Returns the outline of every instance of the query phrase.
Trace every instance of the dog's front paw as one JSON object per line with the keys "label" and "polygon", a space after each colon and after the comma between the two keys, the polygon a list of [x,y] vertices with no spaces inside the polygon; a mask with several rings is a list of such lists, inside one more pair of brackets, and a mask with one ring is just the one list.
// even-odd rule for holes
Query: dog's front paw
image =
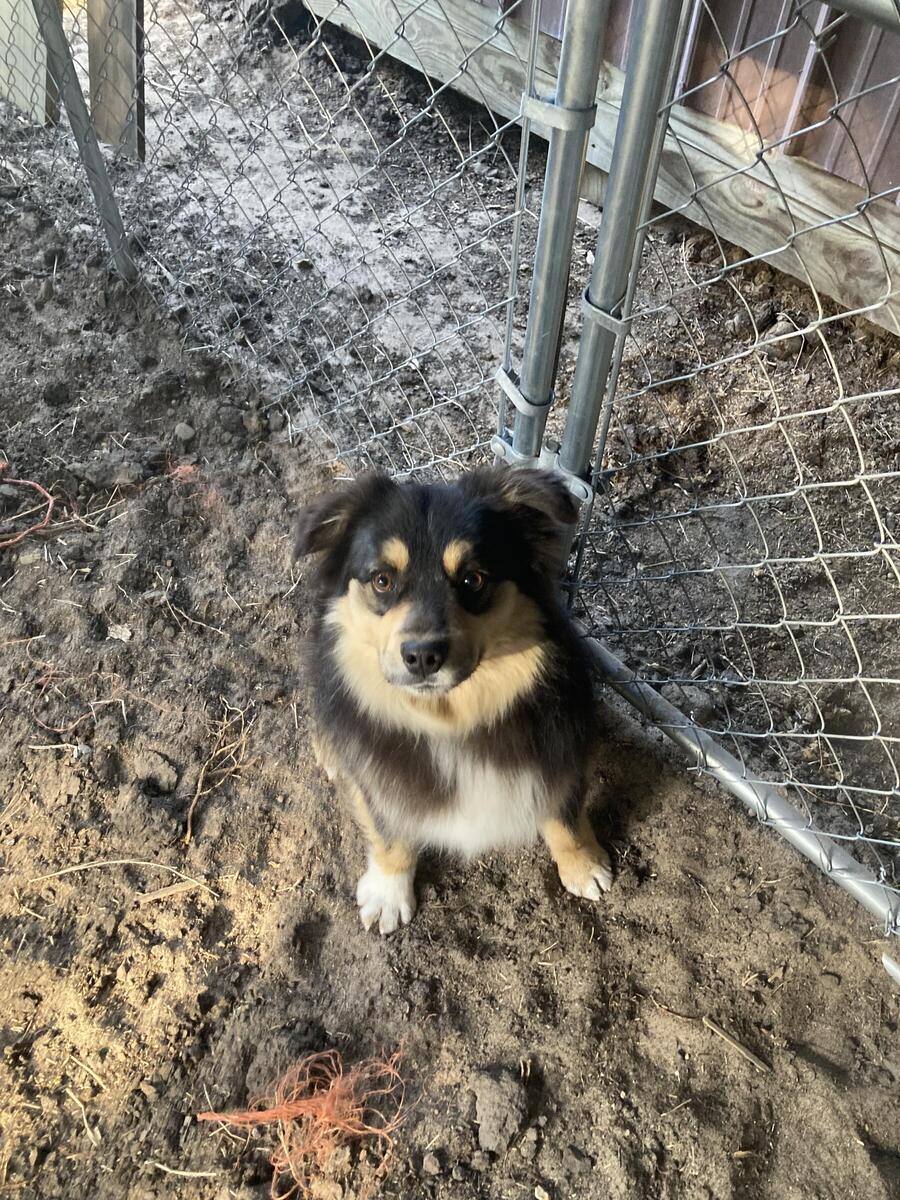
{"label": "dog's front paw", "polygon": [[416,907],[413,883],[414,870],[391,873],[384,871],[373,861],[357,884],[357,901],[363,926],[368,931],[377,921],[379,932],[383,935],[390,934],[400,926],[410,923]]}
{"label": "dog's front paw", "polygon": [[608,853],[600,846],[589,848],[585,847],[566,855],[565,859],[558,863],[560,878],[565,889],[574,896],[594,901],[600,900],[602,892],[608,891],[612,883],[612,874],[611,863]]}

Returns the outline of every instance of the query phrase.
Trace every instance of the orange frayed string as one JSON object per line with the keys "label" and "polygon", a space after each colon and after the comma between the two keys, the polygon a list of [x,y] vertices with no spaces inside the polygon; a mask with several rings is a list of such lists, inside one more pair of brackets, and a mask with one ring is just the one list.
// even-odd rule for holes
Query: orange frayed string
{"label": "orange frayed string", "polygon": [[[0,549],[12,547],[22,541],[31,534],[47,527],[55,505],[54,499],[48,491],[39,484],[32,481],[13,478],[4,480],[7,484],[33,488],[47,501],[47,508],[41,521],[10,537],[0,541]],[[8,469],[8,463],[0,463],[0,473]]]}
{"label": "orange frayed string", "polygon": [[[250,1126],[277,1124],[279,1144],[271,1158],[274,1171],[271,1195],[276,1200],[308,1194],[313,1174],[324,1169],[337,1147],[352,1141],[377,1141],[387,1156],[393,1147],[393,1133],[399,1125],[405,1087],[399,1072],[400,1052],[385,1060],[365,1060],[345,1070],[339,1051],[332,1050],[308,1055],[287,1072],[274,1088],[274,1096],[256,1099],[248,1110],[228,1113],[203,1112],[197,1115],[199,1121],[220,1121],[231,1125]],[[281,1186],[290,1183],[286,1192]]]}

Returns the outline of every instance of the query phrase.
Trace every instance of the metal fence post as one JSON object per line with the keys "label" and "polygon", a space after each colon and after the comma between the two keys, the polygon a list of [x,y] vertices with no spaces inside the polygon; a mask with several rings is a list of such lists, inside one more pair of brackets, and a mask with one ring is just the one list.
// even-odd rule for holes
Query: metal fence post
{"label": "metal fence post", "polygon": [[494,447],[501,455],[517,460],[538,458],[551,399],[559,350],[581,178],[589,132],[596,116],[596,95],[609,5],[608,0],[570,0],[566,10],[556,95],[550,101],[530,96],[523,97],[523,116],[551,129],[520,377],[515,379],[502,369],[497,378],[517,408],[511,447],[497,438]]}
{"label": "metal fence post", "polygon": [[86,173],[102,226],[108,242],[116,269],[125,280],[135,281],[138,272],[128,247],[127,237],[103,158],[76,73],[71,51],[63,29],[58,0],[33,0],[33,7],[47,51],[49,71],[61,95]]}
{"label": "metal fence post", "polygon": [[560,468],[575,475],[584,475],[590,462],[607,379],[617,338],[625,331],[621,313],[626,293],[648,171],[652,165],[660,117],[659,113],[671,75],[671,68],[683,6],[667,0],[639,0],[633,19],[633,28],[625,69],[625,84],[592,275],[583,303],[584,327],[578,354],[568,416],[559,457]]}

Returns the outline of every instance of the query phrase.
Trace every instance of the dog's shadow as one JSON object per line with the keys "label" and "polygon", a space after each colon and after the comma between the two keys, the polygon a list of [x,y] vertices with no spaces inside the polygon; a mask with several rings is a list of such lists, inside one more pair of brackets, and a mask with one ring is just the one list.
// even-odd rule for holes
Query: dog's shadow
{"label": "dog's shadow", "polygon": [[586,797],[589,817],[600,838],[627,843],[631,840],[633,829],[663,808],[663,798],[673,767],[659,735],[629,712],[624,702],[613,697],[598,701],[598,714],[600,735],[589,773]]}

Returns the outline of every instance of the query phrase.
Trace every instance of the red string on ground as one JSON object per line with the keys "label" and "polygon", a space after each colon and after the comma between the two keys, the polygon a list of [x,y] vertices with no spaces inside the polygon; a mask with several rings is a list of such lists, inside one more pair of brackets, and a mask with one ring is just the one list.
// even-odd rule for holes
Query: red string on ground
{"label": "red string on ground", "polygon": [[8,469],[8,463],[0,463],[0,479],[7,484],[31,488],[38,492],[47,502],[47,508],[41,521],[10,537],[0,540],[0,549],[9,548],[19,543],[32,534],[47,527],[54,509],[55,501],[49,492],[39,484],[33,481],[12,478],[2,479],[2,472]]}
{"label": "red string on ground", "polygon": [[400,1122],[404,1087],[399,1071],[399,1052],[387,1059],[367,1059],[345,1070],[339,1051],[331,1050],[308,1055],[289,1070],[275,1087],[273,1096],[256,1099],[248,1110],[227,1113],[205,1112],[198,1114],[199,1121],[218,1121],[237,1126],[278,1125],[278,1143],[271,1160],[274,1171],[271,1195],[279,1200],[308,1194],[314,1175],[323,1171],[337,1147],[353,1142],[376,1141],[387,1156],[393,1146],[393,1134]]}

